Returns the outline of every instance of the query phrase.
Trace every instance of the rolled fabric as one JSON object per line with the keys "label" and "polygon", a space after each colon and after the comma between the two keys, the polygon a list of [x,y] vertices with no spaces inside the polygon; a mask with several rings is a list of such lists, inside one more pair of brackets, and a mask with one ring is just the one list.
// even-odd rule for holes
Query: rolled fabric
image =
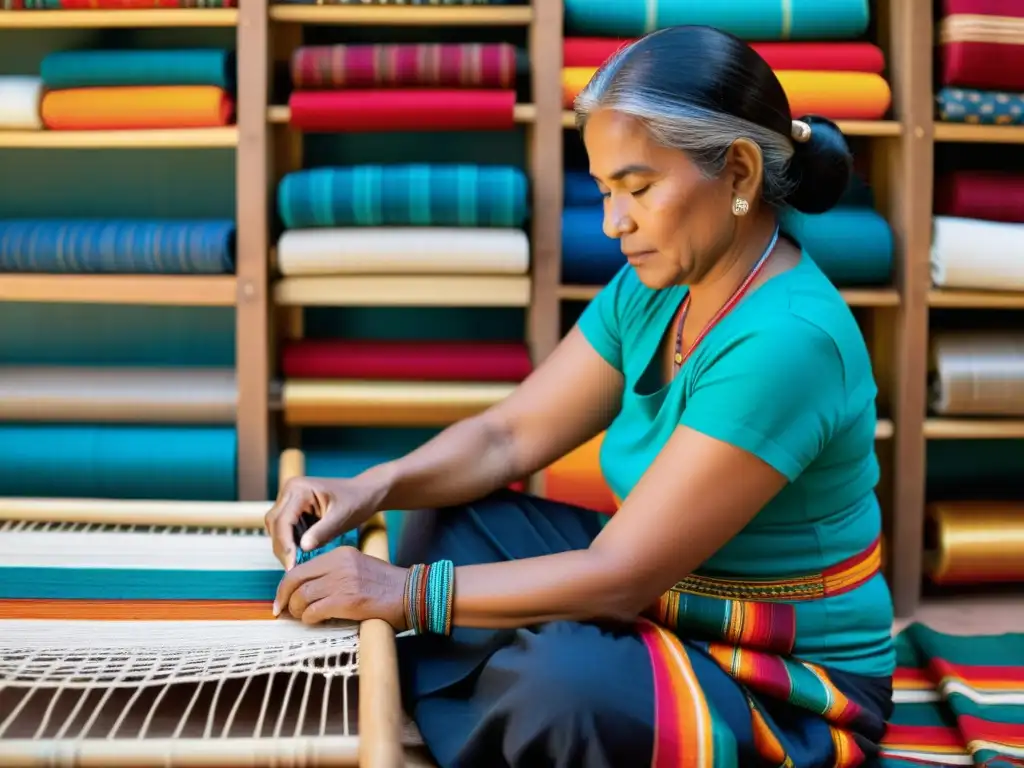
{"label": "rolled fabric", "polygon": [[[777,70],[776,75],[787,95],[793,115],[817,114],[834,120],[875,120],[883,118],[891,105],[892,94],[888,83],[879,74],[860,72]],[[571,109],[575,99],[591,79],[597,68],[591,67],[567,67],[562,69],[563,89],[563,108]]]}
{"label": "rolled fabric", "polygon": [[448,89],[396,90],[294,91],[290,97],[290,124],[297,129],[310,132],[435,131],[508,130],[514,127],[514,113],[516,94],[514,90]]}
{"label": "rolled fabric", "polygon": [[426,5],[435,6],[470,6],[493,5],[523,5],[528,0],[277,0],[279,4],[298,5],[387,5],[422,6]]}
{"label": "rolled fabric", "polygon": [[460,164],[407,164],[403,165],[369,165],[303,170],[286,175],[278,187],[278,211],[287,228],[369,226],[427,226],[518,227],[523,225],[527,211],[527,178],[522,170],[513,166],[491,166]]}
{"label": "rolled fabric", "polygon": [[192,86],[215,86],[229,91],[234,85],[234,57],[229,51],[221,49],[180,49],[176,50],[96,50],[55,52],[45,56],[40,65],[40,73],[47,89],[52,90],[107,86],[158,86],[169,85]]}
{"label": "rolled fabric", "polygon": [[510,89],[515,87],[517,68],[516,47],[507,43],[409,43],[405,44],[344,44],[299,47],[293,52],[290,67],[293,86],[297,89],[378,88],[400,88],[423,87],[439,88]]}
{"label": "rolled fabric", "polygon": [[178,221],[172,220],[0,220],[0,272],[41,273],[170,274],[226,274],[234,271],[235,224],[229,220]]}
{"label": "rolled fabric", "polygon": [[999,171],[957,170],[938,178],[936,186],[935,214],[945,216],[1012,223],[1024,223],[1024,174]]}
{"label": "rolled fabric", "polygon": [[933,583],[943,585],[962,585],[1001,582],[1024,582],[1024,504],[1012,501],[971,501],[965,500],[929,504],[926,509],[926,549],[924,561],[925,573]]}
{"label": "rolled fabric", "polygon": [[870,17],[869,0],[733,0],[727,3],[697,2],[690,0],[616,0],[612,2],[596,2],[592,0],[565,0],[565,36],[600,36],[607,35],[640,36],[658,29],[678,25],[703,25],[715,27],[746,40],[826,40],[858,37],[866,32]]}
{"label": "rolled fabric", "polygon": [[938,287],[949,288],[1006,291],[1024,291],[1024,224],[993,222],[946,216],[934,216],[931,256],[931,273],[933,284]]}
{"label": "rolled fabric", "polygon": [[0,81],[0,130],[38,130],[43,128],[40,107],[44,87],[40,78],[28,76],[1,76]]}
{"label": "rolled fabric", "polygon": [[603,212],[601,205],[589,206],[564,208],[562,216],[562,282],[566,284],[591,285],[605,285],[626,262],[618,241],[606,236],[602,230]]}
{"label": "rolled fabric", "polygon": [[514,343],[447,341],[442,342],[373,340],[322,340],[304,339],[287,343],[282,352],[282,373],[287,378],[431,381],[522,381],[531,373],[532,365],[526,344]]}
{"label": "rolled fabric", "polygon": [[234,368],[96,368],[72,366],[0,366],[0,421],[189,423],[196,424],[234,424],[237,392]]}
{"label": "rolled fabric", "polygon": [[937,94],[938,119],[944,122],[986,125],[1019,125],[1024,123],[1024,93],[943,87]]}
{"label": "rolled fabric", "polygon": [[234,107],[232,100],[223,89],[212,86],[121,86],[115,87],[80,88],[47,92],[42,99],[42,116],[45,126],[52,130],[125,130],[170,129],[216,127],[227,125],[232,119]]}
{"label": "rolled fabric", "polygon": [[934,373],[931,390],[931,405],[935,413],[947,416],[1024,416],[1024,333],[986,331],[988,332],[941,332],[933,334],[931,341],[931,360]]}
{"label": "rolled fabric", "polygon": [[0,425],[0,495],[9,496],[192,500],[216,501],[236,499],[237,434],[234,427],[33,424],[29,425]]}
{"label": "rolled fabric", "polygon": [[145,10],[157,8],[171,9],[202,8],[238,8],[238,0],[5,0],[3,7],[12,10]]}
{"label": "rolled fabric", "polygon": [[[884,52],[876,45],[863,42],[832,42],[828,43],[810,42],[754,42],[749,45],[775,70],[797,70],[883,73],[885,66]],[[612,37],[608,38],[567,38],[563,44],[563,67],[599,67],[619,49],[629,44],[632,40]]]}
{"label": "rolled fabric", "polygon": [[785,208],[780,218],[781,230],[792,236],[836,286],[883,285],[891,282],[894,257],[894,242],[891,228],[885,218],[870,208],[837,207],[823,214],[812,215]]}
{"label": "rolled fabric", "polygon": [[288,230],[279,238],[277,255],[278,267],[282,275],[381,274],[431,275],[444,274],[525,274],[529,267],[529,241],[524,231],[514,229],[450,228],[366,228]]}
{"label": "rolled fabric", "polygon": [[939,56],[939,81],[941,85],[986,90],[1024,91],[1024,10],[1019,3],[995,5],[973,1],[954,0],[945,4],[938,28]]}

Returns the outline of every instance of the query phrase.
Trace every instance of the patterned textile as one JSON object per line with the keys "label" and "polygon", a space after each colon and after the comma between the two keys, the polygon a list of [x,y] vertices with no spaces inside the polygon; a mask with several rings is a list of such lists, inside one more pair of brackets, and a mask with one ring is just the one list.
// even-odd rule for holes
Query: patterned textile
{"label": "patterned textile", "polygon": [[881,562],[879,540],[860,554],[823,572],[780,581],[719,579],[692,575],[665,594],[639,627],[650,654],[655,677],[656,717],[655,754],[651,768],[726,768],[736,761],[731,729],[701,691],[690,654],[702,651],[743,688],[754,725],[757,750],[768,766],[791,767],[795,764],[781,730],[775,727],[766,701],[782,701],[823,718],[827,722],[835,755],[834,768],[851,768],[862,764],[873,748],[866,734],[881,733],[884,725],[876,716],[844,694],[824,667],[789,656],[797,637],[795,602],[818,600],[851,591],[876,576]]}
{"label": "patterned textile", "polygon": [[235,226],[232,220],[175,221],[135,220],[39,220],[0,220],[0,272],[79,273],[223,274],[234,272],[234,246]]}
{"label": "patterned textile", "polygon": [[985,91],[948,87],[940,90],[937,95],[939,119],[946,122],[963,123],[982,125],[1018,125],[1024,123],[1024,94],[993,91]]}
{"label": "patterned textile", "polygon": [[294,87],[303,89],[407,87],[470,88],[513,88],[516,80],[516,49],[509,43],[485,44],[361,44],[300,47],[294,51],[291,61],[291,74]]}
{"label": "patterned textile", "polygon": [[0,0],[0,10],[116,10],[200,8],[236,8],[239,0]]}
{"label": "patterned textile", "polygon": [[882,746],[882,768],[968,766],[983,768],[1019,768],[1024,765],[1024,634],[981,636],[955,636],[943,634],[920,624],[912,624],[897,639],[898,667],[894,680],[895,710]]}
{"label": "patterned textile", "polygon": [[518,227],[523,225],[527,211],[527,178],[521,169],[510,166],[442,165],[411,164],[393,166],[371,165],[303,170],[286,175],[278,189],[278,208],[285,226],[291,228],[365,226],[423,226]]}

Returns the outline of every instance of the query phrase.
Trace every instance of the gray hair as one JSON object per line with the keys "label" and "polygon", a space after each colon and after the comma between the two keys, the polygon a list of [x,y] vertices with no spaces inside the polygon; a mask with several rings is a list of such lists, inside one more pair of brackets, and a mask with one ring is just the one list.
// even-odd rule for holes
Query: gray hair
{"label": "gray hair", "polygon": [[665,146],[685,152],[708,178],[716,177],[723,169],[727,150],[737,139],[746,138],[760,147],[763,160],[762,198],[770,205],[781,206],[798,184],[790,175],[790,165],[795,151],[791,137],[741,118],[685,103],[657,86],[636,81],[625,83],[617,76],[625,55],[635,43],[621,49],[601,67],[575,99],[574,106],[577,127],[582,133],[590,115],[599,108],[609,108],[640,120],[656,141]]}

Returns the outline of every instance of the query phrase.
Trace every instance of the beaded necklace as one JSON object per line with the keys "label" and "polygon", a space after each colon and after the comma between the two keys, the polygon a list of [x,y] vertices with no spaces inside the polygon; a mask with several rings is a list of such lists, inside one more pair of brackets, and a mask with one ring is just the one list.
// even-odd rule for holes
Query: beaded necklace
{"label": "beaded necklace", "polygon": [[678,372],[690,355],[708,333],[740,300],[748,291],[755,278],[759,275],[773,251],[779,237],[779,228],[777,224],[770,242],[764,252],[743,281],[728,300],[709,321],[701,331],[684,355],[682,348],[683,341],[682,337],[684,324],[688,311],[691,296],[688,292],[683,302],[680,317],[677,324],[674,359],[674,374]]}

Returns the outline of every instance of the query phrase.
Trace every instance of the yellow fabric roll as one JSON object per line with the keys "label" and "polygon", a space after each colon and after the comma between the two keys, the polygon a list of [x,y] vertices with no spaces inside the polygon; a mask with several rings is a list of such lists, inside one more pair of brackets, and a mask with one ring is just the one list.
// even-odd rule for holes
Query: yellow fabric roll
{"label": "yellow fabric roll", "polygon": [[286,276],[346,274],[524,274],[529,270],[530,246],[526,233],[518,229],[386,227],[355,227],[349,228],[303,229],[285,231],[278,243],[277,263],[279,271]]}
{"label": "yellow fabric roll", "polygon": [[925,570],[929,578],[937,584],[970,584],[1024,581],[1024,504],[1017,502],[984,502],[960,501],[931,504],[927,509],[927,527],[929,543],[925,561]]}
{"label": "yellow fabric roll", "polygon": [[[794,117],[815,113],[834,120],[880,120],[890,108],[892,96],[890,86],[883,77],[875,73],[859,72],[779,70],[776,74],[786,93]],[[563,107],[571,110],[575,98],[586,85],[596,71],[597,67],[565,67],[562,72],[563,94]]]}

